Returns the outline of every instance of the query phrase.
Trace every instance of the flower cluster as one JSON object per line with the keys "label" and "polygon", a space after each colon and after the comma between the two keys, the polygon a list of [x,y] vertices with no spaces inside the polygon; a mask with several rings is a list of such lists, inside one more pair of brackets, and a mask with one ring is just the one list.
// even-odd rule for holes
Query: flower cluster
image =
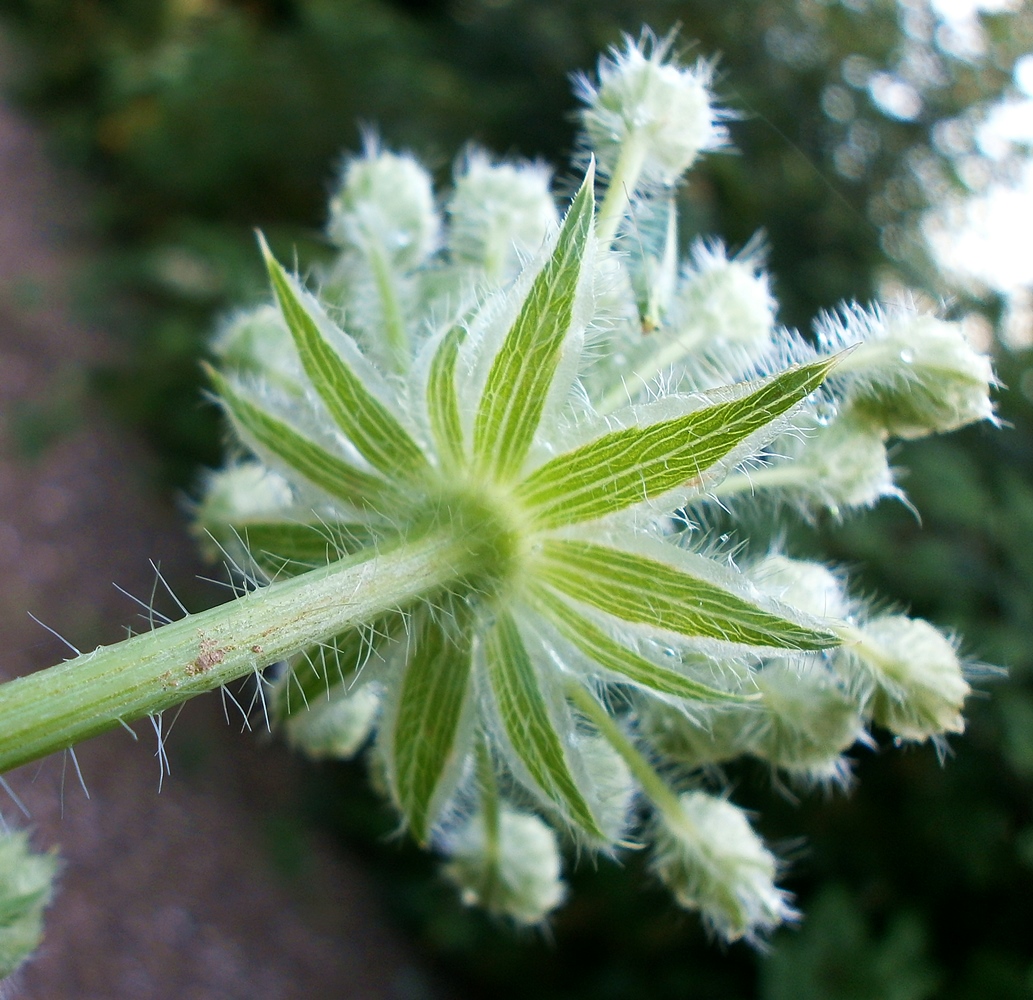
{"label": "flower cluster", "polygon": [[[706,63],[685,69],[672,54],[674,40],[642,36],[601,60],[598,83],[580,82],[587,170],[560,223],[545,168],[468,151],[441,210],[420,164],[373,144],[344,166],[328,232],[339,253],[309,290],[265,251],[275,301],[230,320],[215,342],[214,386],[246,452],[209,477],[197,521],[258,583],[316,574],[339,560],[363,561],[412,548],[428,578],[423,596],[372,615],[363,627],[314,641],[290,661],[275,687],[274,714],[292,744],[320,757],[369,750],[376,773],[413,838],[440,851],[464,899],[524,923],[537,923],[563,899],[560,844],[610,853],[639,837],[653,842],[655,873],[723,939],[753,938],[794,915],[787,896],[775,883],[779,863],[715,779],[713,764],[750,754],[801,784],[843,783],[850,774],[845,752],[878,725],[902,740],[921,741],[959,731],[967,685],[955,646],[931,625],[896,614],[869,618],[835,571],[777,553],[740,567],[706,538],[707,507],[748,505],[772,490],[805,508],[844,511],[898,493],[885,454],[890,437],[938,431],[992,416],[990,364],[966,346],[956,326],[913,312],[844,308],[819,329],[818,344],[776,326],[774,301],[756,249],[731,257],[719,242],[699,243],[687,265],[679,262],[673,187],[698,155],[725,140]],[[655,222],[647,239],[623,238],[642,219]]]}

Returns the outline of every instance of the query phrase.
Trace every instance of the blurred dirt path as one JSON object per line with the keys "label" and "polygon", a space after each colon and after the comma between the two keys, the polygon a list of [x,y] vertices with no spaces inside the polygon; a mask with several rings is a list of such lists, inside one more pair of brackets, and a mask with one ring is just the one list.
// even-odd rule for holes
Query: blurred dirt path
{"label": "blurred dirt path", "polygon": [[[297,765],[280,750],[226,726],[217,696],[188,705],[169,744],[173,771],[159,794],[154,736],[148,724],[138,724],[139,744],[121,730],[93,740],[76,751],[91,798],[80,787],[71,761],[54,758],[7,776],[32,815],[27,821],[0,790],[2,817],[33,829],[36,846],[59,848],[65,867],[40,954],[9,986],[13,997],[35,1000],[280,1000],[334,998],[413,1000],[447,995],[420,970],[407,946],[380,918],[374,889],[361,870],[290,824],[290,790]],[[0,103],[0,677],[12,677],[63,659],[69,651],[28,616],[29,611],[83,648],[118,639],[139,610],[111,584],[147,599],[155,577],[147,560],[156,560],[175,588],[188,589],[198,568],[178,511],[148,484],[146,451],[92,409],[82,390],[84,369],[113,351],[100,331],[80,328],[70,317],[68,279],[87,248],[80,225],[82,192],[45,160],[41,135],[9,107]],[[273,833],[287,825],[303,843],[302,860],[286,875]],[[0,43],[0,71],[11,53]]]}

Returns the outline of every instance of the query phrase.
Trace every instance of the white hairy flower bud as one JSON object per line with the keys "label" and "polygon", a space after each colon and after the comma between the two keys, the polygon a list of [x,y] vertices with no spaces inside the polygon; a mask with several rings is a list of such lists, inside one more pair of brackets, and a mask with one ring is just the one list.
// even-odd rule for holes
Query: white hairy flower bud
{"label": "white hairy flower bud", "polygon": [[257,516],[279,513],[291,505],[292,499],[291,487],[284,478],[261,463],[253,461],[244,461],[221,470],[210,471],[205,478],[204,497],[197,513],[197,520],[203,526],[240,523]]}
{"label": "white hairy flower bud", "polygon": [[753,830],[744,812],[727,800],[696,791],[683,794],[677,800],[680,810],[679,815],[667,815],[666,810],[658,810],[653,868],[681,906],[699,911],[705,924],[724,940],[752,939],[795,917],[786,893],[775,885],[777,861]]}
{"label": "white hairy flower bud", "polygon": [[347,685],[341,684],[330,689],[329,697],[310,703],[306,711],[293,713],[286,719],[283,728],[287,742],[312,758],[351,759],[371,734],[380,707],[381,693],[377,684],[367,684],[354,690],[347,690]]}
{"label": "white hairy flower bud", "polygon": [[26,833],[3,830],[0,834],[0,979],[8,976],[20,966],[38,946],[43,934],[42,918],[44,909],[50,902],[58,865],[57,858],[52,854],[43,855],[31,852]]}
{"label": "white hairy flower bud", "polygon": [[440,221],[435,208],[431,177],[424,167],[412,156],[379,150],[374,143],[370,143],[366,155],[348,161],[343,172],[341,185],[330,206],[329,236],[339,245],[367,248],[373,240],[396,266],[409,269],[419,266],[438,248]]}
{"label": "white hairy flower bud", "polygon": [[797,462],[801,465],[795,486],[805,495],[809,495],[835,513],[844,508],[871,506],[883,497],[897,495],[899,491],[895,485],[882,429],[860,414],[848,408],[827,420],[819,414],[815,429],[809,433]]}
{"label": "white hairy flower bud", "polygon": [[762,722],[761,712],[756,704],[748,707],[693,708],[691,715],[667,703],[651,699],[642,702],[638,712],[638,729],[648,743],[664,758],[691,769],[726,762],[748,752]]}
{"label": "white hairy flower bud", "polygon": [[720,114],[713,107],[709,87],[714,73],[711,64],[701,61],[687,69],[668,59],[674,36],[659,40],[647,33],[637,42],[626,36],[622,50],[614,48],[598,62],[598,87],[582,76],[577,81],[578,94],[587,105],[581,114],[589,146],[596,155],[601,175],[614,175],[620,157],[628,144],[634,144],[641,159],[641,180],[647,184],[672,185],[689,168],[701,152],[718,147],[726,141],[725,129],[719,123]]}
{"label": "white hairy flower bud", "polygon": [[303,375],[292,337],[279,309],[271,305],[265,305],[233,315],[222,326],[211,343],[210,350],[227,368],[249,375],[258,377],[281,387],[297,391]]}
{"label": "white hairy flower bud", "polygon": [[959,733],[964,730],[963,703],[971,689],[964,677],[961,662],[954,644],[928,622],[901,615],[887,615],[875,619],[858,628],[845,650],[861,663],[876,684],[869,704],[874,720],[903,740],[918,742],[947,733]]}
{"label": "white hairy flower bud", "polygon": [[857,701],[849,696],[832,672],[819,662],[778,659],[770,661],[753,676],[759,700],[750,704],[709,708],[694,708],[691,715],[663,703],[644,703],[639,712],[639,730],[652,746],[669,761],[693,769],[726,762],[748,753],[805,780],[822,782],[842,778],[841,754],[864,736],[864,727]]}
{"label": "white hairy flower bud", "polygon": [[729,259],[723,244],[698,242],[694,248],[692,266],[687,270],[679,296],[681,323],[699,334],[693,338],[705,346],[711,343],[740,347],[753,356],[770,348],[775,324],[777,304],[771,293],[769,277],[760,268],[754,256],[748,253],[736,259]]}
{"label": "white hairy flower bud", "polygon": [[851,305],[837,315],[824,317],[817,330],[821,341],[833,348],[855,344],[859,345],[845,359],[837,374],[856,376],[848,391],[848,399],[881,425],[889,435],[910,439],[947,431],[995,416],[990,393],[996,382],[989,357],[974,350],[966,340],[961,325],[904,306],[866,310]]}
{"label": "white hairy flower bud", "polygon": [[750,572],[751,578],[761,591],[783,603],[817,617],[846,618],[850,611],[850,603],[844,591],[843,581],[828,567],[820,563],[790,558],[780,554],[771,554],[755,564]]}
{"label": "white hairy flower bud", "polygon": [[465,157],[462,169],[456,178],[454,191],[448,206],[450,224],[448,246],[457,259],[482,266],[495,279],[507,277],[520,266],[520,254],[536,251],[558,222],[558,213],[550,190],[551,170],[539,163],[493,163],[485,153],[474,149]]}
{"label": "white hairy flower bud", "polygon": [[555,834],[539,817],[503,807],[499,813],[496,835],[493,839],[483,815],[476,815],[451,837],[447,846],[451,859],[444,869],[445,875],[459,888],[464,904],[482,906],[490,912],[509,917],[520,924],[531,925],[539,923],[564,900],[565,885],[561,877],[561,858]]}
{"label": "white hairy flower bud", "polygon": [[864,736],[864,725],[857,705],[846,693],[830,670],[819,662],[778,659],[767,664],[756,676],[756,684],[762,696],[764,720],[750,746],[751,753],[775,765],[805,777],[809,776],[819,780],[826,776],[838,776],[840,755]]}
{"label": "white hairy flower bud", "polygon": [[825,401],[809,414],[797,416],[795,431],[778,441],[772,452],[785,457],[728,476],[714,491],[719,496],[751,494],[764,490],[778,491],[808,510],[816,506],[827,508],[833,515],[839,515],[843,509],[870,506],[885,496],[900,496],[889,462],[885,431],[866,414],[852,408],[838,409]]}
{"label": "white hairy flower bud", "polygon": [[[663,288],[667,281],[665,274],[676,258],[676,242],[669,240],[653,267],[645,267],[638,279],[642,329],[620,347],[618,356],[605,359],[588,381],[588,388],[603,412],[608,412],[661,382],[672,387],[700,386],[700,376],[705,370],[704,381],[712,384],[712,373],[720,372],[719,381],[732,382],[754,367],[759,358],[770,352],[774,341],[777,304],[771,294],[769,278],[760,266],[757,250],[748,248],[735,259],[729,259],[723,243],[699,241],[693,249],[692,264],[684,269],[673,294]],[[698,364],[700,357],[709,359],[705,367]]]}
{"label": "white hairy flower bud", "polygon": [[242,461],[220,470],[209,470],[204,478],[202,498],[196,509],[195,532],[208,558],[216,559],[227,556],[246,567],[252,560],[248,557],[247,523],[259,519],[280,519],[293,502],[293,490],[284,478],[258,461]]}
{"label": "white hairy flower bud", "polygon": [[597,736],[587,736],[578,741],[581,761],[587,774],[589,786],[592,790],[596,816],[601,830],[610,842],[614,843],[620,840],[628,826],[635,793],[635,784],[627,763],[605,738]]}

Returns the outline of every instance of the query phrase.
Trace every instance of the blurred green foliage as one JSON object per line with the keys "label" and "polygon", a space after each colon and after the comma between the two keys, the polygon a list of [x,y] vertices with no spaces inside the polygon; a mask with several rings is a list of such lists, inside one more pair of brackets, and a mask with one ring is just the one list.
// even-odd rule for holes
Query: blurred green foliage
{"label": "blurred green foliage", "polygon": [[[702,55],[720,54],[719,94],[741,117],[732,127],[738,155],[710,155],[681,197],[689,232],[720,233],[735,247],[764,227],[784,322],[805,327],[817,309],[849,297],[868,298],[889,275],[939,296],[947,292],[915,234],[923,210],[969,182],[977,115],[1006,89],[1015,57],[1033,49],[1033,16],[1028,5],[983,18],[985,51],[970,52],[923,0],[566,0],[438,0],[0,0],[0,9],[29,52],[17,97],[46,123],[58,154],[94,178],[93,219],[103,242],[84,306],[125,339],[125,362],[95,375],[95,384],[121,415],[151,437],[174,484],[191,484],[199,463],[216,463],[220,436],[212,409],[200,406],[198,358],[217,315],[266,294],[251,227],[262,227],[279,256],[308,264],[320,258],[323,205],[341,152],[360,143],[359,122],[375,123],[389,146],[416,150],[442,175],[469,137],[497,151],[562,161],[575,144],[568,73],[591,68],[598,52],[646,22],[662,33],[679,21]],[[1033,356],[1001,354],[1003,432],[987,427],[903,446],[897,461],[911,470],[904,484],[922,520],[903,504],[886,504],[863,518],[817,525],[822,544],[850,567],[861,592],[879,592],[958,632],[972,657],[1009,666],[1008,683],[987,678],[970,710],[971,727],[942,767],[931,749],[859,755],[860,795],[794,803],[755,766],[734,772],[737,801],[763,807],[764,833],[794,861],[787,879],[807,917],[801,929],[778,934],[770,958],[736,947],[721,955],[663,896],[609,863],[574,875],[574,897],[545,937],[519,938],[459,905],[420,853],[385,840],[392,822],[369,797],[354,766],[314,768],[303,800],[310,816],[365,852],[397,917],[468,996],[851,1000],[1033,998],[1033,938],[1028,931],[1033,873]],[[877,70],[907,84],[919,105],[879,105],[863,82]],[[783,530],[803,555],[809,533],[790,523]],[[805,828],[804,846],[784,839]]]}

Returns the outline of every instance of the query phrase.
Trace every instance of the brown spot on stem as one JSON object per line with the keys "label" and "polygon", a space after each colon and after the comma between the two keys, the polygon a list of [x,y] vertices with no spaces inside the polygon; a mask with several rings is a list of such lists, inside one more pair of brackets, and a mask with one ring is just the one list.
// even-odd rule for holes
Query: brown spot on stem
{"label": "brown spot on stem", "polygon": [[201,638],[199,654],[195,660],[185,668],[188,676],[196,676],[207,672],[220,663],[225,659],[226,650],[218,647],[214,640],[208,637],[202,636]]}

